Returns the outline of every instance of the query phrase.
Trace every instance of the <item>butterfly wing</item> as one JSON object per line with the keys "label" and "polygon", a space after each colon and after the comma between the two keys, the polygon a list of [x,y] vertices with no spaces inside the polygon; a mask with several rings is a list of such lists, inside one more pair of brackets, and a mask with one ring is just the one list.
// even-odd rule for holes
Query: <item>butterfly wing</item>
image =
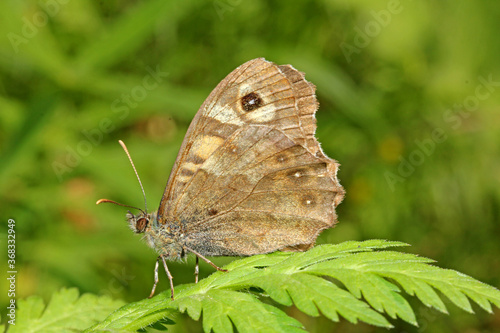
{"label": "butterfly wing", "polygon": [[[158,211],[159,222],[164,224],[172,216],[167,208],[183,191],[190,179],[209,156],[235,131],[242,126],[253,123],[258,124],[269,124],[282,130],[293,139],[307,145],[311,152],[316,153],[320,147],[314,138],[315,124],[314,112],[317,108],[317,103],[314,93],[314,86],[306,81],[302,74],[288,65],[278,66],[261,58],[257,58],[241,65],[228,75],[212,92],[202,105],[189,127],[168,181]],[[253,93],[257,95],[262,103],[259,108],[249,111],[249,99],[244,107],[241,99]],[[252,101],[260,102],[258,98]]]}
{"label": "butterfly wing", "polygon": [[[215,235],[208,235],[205,230],[209,226],[221,229],[233,228],[233,238],[237,239],[241,225],[252,225],[259,230],[259,223],[267,223],[274,226],[274,232],[284,232],[291,225],[303,225],[295,229],[306,230],[311,223],[312,233],[303,232],[304,236],[297,241],[292,241],[298,235],[283,236],[283,241],[273,247],[281,248],[303,244],[312,244],[319,232],[335,223],[334,207],[342,200],[343,190],[336,178],[338,164],[323,154],[314,135],[316,124],[314,114],[317,109],[314,86],[305,80],[302,74],[289,65],[279,66],[260,58],[244,63],[227,76],[214,90],[200,108],[189,128],[168,182],[158,212],[158,219],[161,224],[176,222],[182,225],[187,235],[216,239]],[[328,181],[322,185],[328,187],[329,194],[321,197],[321,202],[294,195],[283,186],[291,184],[283,174],[290,172],[304,172],[306,171]],[[263,192],[255,191],[266,184],[279,187],[280,181],[283,188],[271,193],[276,204],[285,201],[289,204],[282,206],[281,217],[273,216],[277,208],[270,212],[266,205],[273,201]],[[323,219],[317,220],[301,213],[300,200],[311,201],[319,214],[326,207]],[[208,255],[220,255],[233,252],[226,244],[211,252],[199,251]],[[257,242],[255,247],[236,254],[263,253]],[[261,154],[279,149],[281,143],[287,147],[284,151],[275,151],[275,158]],[[255,165],[253,158],[259,156],[262,160],[261,165]],[[240,182],[246,190],[234,192]],[[302,181],[313,176],[308,174],[297,178]],[[300,164],[310,161],[306,169],[300,169]],[[314,188],[307,188],[308,193],[313,196]],[[297,165],[280,164],[281,160]],[[272,224],[275,219],[279,219],[279,223]],[[228,250],[222,253],[223,248]]]}
{"label": "butterfly wing", "polygon": [[210,156],[192,179],[184,192],[180,196],[173,208],[177,216],[185,224],[186,246],[205,255],[247,255],[270,252],[280,249],[304,249],[312,246],[319,233],[324,229],[332,227],[336,221],[335,207],[343,198],[343,190],[332,173],[332,160],[314,155],[303,146],[295,142],[278,129],[263,125],[249,125],[241,128],[228,138],[221,147]]}

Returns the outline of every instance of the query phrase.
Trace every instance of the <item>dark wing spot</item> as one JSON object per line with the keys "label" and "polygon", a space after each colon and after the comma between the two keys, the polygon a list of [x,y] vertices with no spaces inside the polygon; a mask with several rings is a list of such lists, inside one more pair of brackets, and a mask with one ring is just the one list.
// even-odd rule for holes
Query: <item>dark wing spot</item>
{"label": "dark wing spot", "polygon": [[249,112],[254,110],[262,106],[263,105],[263,101],[262,100],[257,93],[253,92],[246,95],[241,98],[241,105],[244,111]]}
{"label": "dark wing spot", "polygon": [[288,159],[286,155],[284,154],[279,154],[277,155],[276,156],[276,161],[279,163],[283,163],[287,162]]}
{"label": "dark wing spot", "polygon": [[309,183],[310,182],[310,178],[307,173],[307,169],[303,168],[296,168],[298,169],[293,169],[287,172],[286,176],[291,183],[298,185],[305,185]]}
{"label": "dark wing spot", "polygon": [[316,199],[314,195],[307,194],[307,195],[302,196],[301,201],[302,206],[311,208],[315,206],[316,206]]}
{"label": "dark wing spot", "polygon": [[230,143],[226,144],[226,145],[225,149],[232,154],[236,154],[238,153],[238,149],[237,145]]}
{"label": "dark wing spot", "polygon": [[205,161],[205,159],[195,154],[191,154],[193,155],[188,155],[190,156],[188,161],[193,163],[197,165],[200,165],[204,163]]}
{"label": "dark wing spot", "polygon": [[216,209],[212,208],[210,208],[208,212],[209,216],[213,216],[217,214],[218,212]]}
{"label": "dark wing spot", "polygon": [[182,176],[188,177],[192,177],[194,174],[195,173],[191,170],[187,169],[181,169],[180,174]]}
{"label": "dark wing spot", "polygon": [[299,180],[302,176],[306,175],[306,171],[302,168],[296,168],[298,169],[293,169],[287,172],[287,177],[292,179],[295,180]]}

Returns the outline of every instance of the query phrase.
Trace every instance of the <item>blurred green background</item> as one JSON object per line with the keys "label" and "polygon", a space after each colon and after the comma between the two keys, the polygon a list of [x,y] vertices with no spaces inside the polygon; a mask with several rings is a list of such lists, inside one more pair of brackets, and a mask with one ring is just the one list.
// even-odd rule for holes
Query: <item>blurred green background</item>
{"label": "blurred green background", "polygon": [[[317,135],[326,153],[342,164],[339,177],[348,194],[338,209],[340,225],[323,233],[317,243],[378,238],[403,241],[413,245],[404,250],[436,259],[440,267],[453,268],[499,288],[500,284],[500,65],[500,2],[490,1],[370,1],[366,0],[280,1],[171,1],[161,0],[129,1],[6,0],[0,2],[0,178],[1,244],[5,244],[7,218],[15,218],[17,235],[17,298],[38,294],[47,300],[52,292],[64,286],[134,302],[147,296],[152,285],[155,254],[129,230],[125,221],[126,208],[110,205],[95,206],[96,199],[107,198],[143,208],[142,195],[129,162],[116,140],[125,140],[144,184],[150,210],[158,206],[168,175],[189,123],[208,94],[229,72],[246,61],[260,56],[280,64],[292,64],[316,85],[320,105]],[[450,304],[450,316],[437,313],[408,297],[415,308],[420,329],[393,319],[394,332],[500,332],[500,310],[490,315],[476,307],[477,315],[467,314]],[[287,311],[298,318],[312,332],[387,332],[373,327],[308,317],[290,307]],[[187,263],[170,263],[176,284],[193,282],[194,258]],[[173,332],[199,332],[200,324],[180,316]],[[214,270],[202,263],[201,273],[204,277]],[[160,291],[168,288],[166,276],[161,275]],[[155,71],[157,85],[145,84],[152,76]],[[5,295],[1,295],[1,314],[5,313]],[[220,266],[232,258],[214,258]],[[0,280],[1,290],[7,290],[6,279]]]}

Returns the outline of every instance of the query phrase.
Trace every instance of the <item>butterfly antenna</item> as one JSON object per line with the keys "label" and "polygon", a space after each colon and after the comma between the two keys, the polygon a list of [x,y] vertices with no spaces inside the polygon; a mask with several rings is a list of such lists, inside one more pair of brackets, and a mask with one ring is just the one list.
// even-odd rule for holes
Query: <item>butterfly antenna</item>
{"label": "butterfly antenna", "polygon": [[127,155],[135,173],[138,180],[144,197],[145,205],[145,212],[147,212],[147,204],[145,192],[140,178],[137,171],[132,159],[130,155],[126,146],[123,141],[119,140],[119,142],[122,147]]}
{"label": "butterfly antenna", "polygon": [[99,199],[96,203],[97,205],[103,203],[110,203],[115,204],[121,206],[127,207],[135,209],[142,211],[142,209],[132,206],[124,204],[119,203],[115,201],[107,199]]}

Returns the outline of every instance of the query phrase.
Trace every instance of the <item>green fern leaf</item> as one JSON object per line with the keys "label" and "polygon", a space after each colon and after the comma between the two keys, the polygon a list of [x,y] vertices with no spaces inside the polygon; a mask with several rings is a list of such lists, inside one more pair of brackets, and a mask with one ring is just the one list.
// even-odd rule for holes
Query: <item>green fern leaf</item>
{"label": "green fern leaf", "polygon": [[112,311],[123,305],[123,301],[117,301],[105,296],[100,297],[89,294],[85,294],[79,297],[79,292],[76,288],[63,289],[53,294],[51,299],[46,307],[41,297],[33,296],[23,300],[19,300],[16,314],[15,325],[8,326],[8,332],[13,333],[20,332],[24,333],[35,332],[66,332],[71,333],[82,330],[97,322],[102,321]]}
{"label": "green fern leaf", "polygon": [[[163,298],[158,296],[152,299],[145,299],[141,301],[125,305],[118,310],[112,313],[104,320],[86,330],[87,331],[114,330],[122,332],[133,332],[151,325],[163,319],[166,319],[165,324],[172,324],[175,322],[169,318],[176,312],[174,307],[170,306],[169,302],[165,302]],[[180,290],[184,289],[184,286],[179,286]]]}
{"label": "green fern leaf", "polygon": [[[153,298],[126,305],[112,313],[103,321],[89,328],[87,332],[103,331],[136,331],[153,327],[165,330],[164,325],[173,324],[172,318],[179,313],[185,313],[195,320],[202,320],[204,332],[231,332],[235,329],[240,332],[303,332],[301,324],[274,306],[261,302],[258,296],[269,297],[277,303],[288,306],[295,305],[297,309],[311,316],[323,315],[333,321],[338,321],[342,317],[353,323],[362,322],[381,327],[392,327],[387,317],[400,319],[417,326],[415,314],[402,294],[404,292],[421,300],[425,305],[446,313],[446,308],[439,294],[445,295],[450,301],[466,311],[471,311],[470,299],[488,312],[492,312],[492,304],[500,308],[500,291],[461,273],[432,266],[432,260],[414,255],[387,250],[392,247],[408,245],[403,243],[378,240],[361,242],[347,242],[336,245],[322,245],[302,253],[287,253],[279,252],[266,255],[258,255],[237,260],[226,266],[228,273],[216,272],[198,283],[176,286],[176,300],[170,301],[170,292],[166,291]],[[44,305],[36,300],[25,306],[25,316],[38,318]]]}
{"label": "green fern leaf", "polygon": [[176,300],[171,302],[168,290],[152,299],[128,305],[110,315],[107,319],[89,330],[133,330],[146,327],[161,318],[168,318],[179,312],[185,312],[196,321],[203,317],[204,332],[233,332],[233,327],[242,332],[302,332],[301,324],[277,308],[259,301],[257,291],[283,305],[294,305],[301,311],[312,316],[323,315],[333,321],[338,321],[341,316],[353,323],[361,321],[380,327],[392,327],[384,314],[417,325],[415,315],[406,299],[401,295],[402,291],[421,300],[425,305],[446,313],[446,308],[437,291],[439,291],[459,307],[467,311],[471,311],[470,299],[487,311],[491,312],[491,303],[500,308],[500,291],[458,272],[431,266],[433,260],[406,253],[384,250],[391,247],[408,245],[403,243],[378,240],[361,242],[347,242],[336,245],[322,245],[302,253],[287,253],[279,252],[266,255],[258,255],[237,260],[226,266],[229,272],[216,272],[198,283],[176,287]]}
{"label": "green fern leaf", "polygon": [[[262,303],[252,295],[248,293],[239,292],[228,290],[219,290],[215,289],[203,294],[197,294],[181,299],[178,304],[181,312],[185,310],[195,320],[199,319],[201,310],[203,310],[203,327],[206,332],[233,332],[233,323],[239,332],[304,332],[301,328],[301,323],[290,317],[289,317],[280,310],[272,306]],[[246,314],[242,317],[242,311]]]}

